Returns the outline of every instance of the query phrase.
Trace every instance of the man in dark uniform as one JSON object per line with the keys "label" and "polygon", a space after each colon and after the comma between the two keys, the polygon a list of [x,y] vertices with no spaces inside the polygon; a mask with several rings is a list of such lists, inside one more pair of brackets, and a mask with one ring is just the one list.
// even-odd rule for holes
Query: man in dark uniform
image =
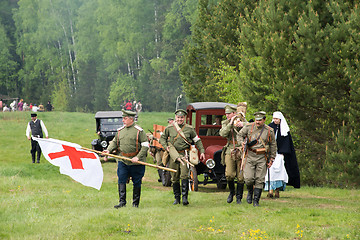
{"label": "man in dark uniform", "polygon": [[[175,173],[171,173],[172,180],[173,186],[173,190],[175,198],[174,204],[180,204],[180,197],[182,193],[182,197],[183,205],[188,205],[189,175],[189,168],[187,164],[182,164],[186,151],[190,150],[190,144],[196,143],[195,144],[201,154],[200,155],[200,159],[205,159],[205,151],[202,143],[200,139],[196,133],[193,127],[185,123],[185,121],[187,114],[185,110],[180,109],[175,112],[175,122],[171,125],[165,128],[164,132],[160,138],[160,144],[169,152],[170,156],[170,163],[169,167],[178,171]],[[182,189],[180,189],[180,178],[181,180],[181,185]]]}
{"label": "man in dark uniform", "polygon": [[262,111],[254,113],[255,121],[256,122],[248,124],[242,128],[238,135],[238,141],[242,143],[247,136],[247,157],[242,161],[246,161],[244,169],[244,178],[248,190],[247,201],[250,205],[253,201],[253,207],[259,206],[259,202],[262,190],[264,186],[267,167],[271,167],[276,155],[277,147],[273,129],[265,124],[266,117],[266,113]]}
{"label": "man in dark uniform", "polygon": [[106,150],[104,150],[104,153],[110,153],[117,149],[118,155],[131,158],[131,161],[125,160],[119,160],[117,172],[118,178],[119,204],[114,206],[114,208],[120,208],[126,206],[126,185],[128,177],[131,177],[133,184],[133,207],[139,207],[142,179],[145,173],[145,166],[138,163],[139,160],[145,162],[147,152],[149,148],[149,143],[146,134],[140,126],[136,125],[134,121],[136,113],[135,112],[122,110],[123,114],[123,120],[124,126],[120,128]]}
{"label": "man in dark uniform", "polygon": [[244,177],[242,171],[240,174],[240,163],[241,159],[234,159],[231,155],[231,150],[235,149],[235,148],[240,146],[236,138],[236,134],[240,131],[244,123],[240,121],[235,121],[238,117],[236,114],[237,108],[226,104],[225,109],[225,114],[227,118],[226,120],[222,121],[222,127],[220,130],[220,136],[221,136],[227,139],[227,144],[223,147],[222,162],[226,166],[225,170],[225,174],[228,184],[230,192],[227,200],[228,204],[232,202],[235,195],[235,186],[234,181],[235,177],[237,178],[236,201],[240,205],[243,194],[244,182]]}
{"label": "man in dark uniform", "polygon": [[35,163],[35,159],[36,153],[37,151],[37,163],[40,163],[41,149],[37,141],[35,141],[31,138],[34,137],[43,138],[43,132],[45,133],[45,137],[48,138],[48,132],[42,120],[38,119],[37,118],[37,114],[32,112],[31,117],[32,120],[28,123],[26,131],[26,135],[29,141],[30,139],[31,141],[31,147],[32,163]]}

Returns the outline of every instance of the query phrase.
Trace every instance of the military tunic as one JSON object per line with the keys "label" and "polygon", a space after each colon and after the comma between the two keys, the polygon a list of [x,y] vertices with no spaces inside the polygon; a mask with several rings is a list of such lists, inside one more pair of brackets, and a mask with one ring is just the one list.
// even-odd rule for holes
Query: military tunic
{"label": "military tunic", "polygon": [[[118,132],[110,143],[107,149],[110,153],[114,150],[118,150],[118,155],[130,158],[138,157],[139,161],[145,162],[148,149],[149,149],[149,143],[146,135],[142,128],[134,123],[128,127],[124,126],[118,130]],[[128,175],[132,177],[132,179],[134,186],[141,186],[141,180],[144,175],[145,171],[145,166],[140,164],[131,162],[131,161],[119,159],[118,164],[118,169],[117,171],[119,180],[119,184],[123,184],[127,182]]]}
{"label": "military tunic", "polygon": [[[236,131],[238,132],[242,129],[239,127],[237,127],[230,123],[231,120],[227,119],[227,120],[222,121],[222,127],[220,130],[220,136],[221,136],[227,139],[227,144],[224,146],[222,156],[222,163],[226,166],[225,170],[225,174],[227,181],[233,181],[237,176],[237,180],[242,183],[244,182],[244,178],[242,172],[240,175],[240,160],[238,161],[234,161],[231,157],[231,150],[235,148],[236,147],[241,147],[241,145],[237,140],[236,135]],[[234,147],[234,143],[235,141],[235,145]]]}
{"label": "military tunic", "polygon": [[[244,169],[244,177],[246,185],[252,185],[256,188],[262,189],[264,187],[266,171],[267,171],[267,159],[275,159],[277,149],[276,142],[273,129],[266,125],[261,126],[257,127],[255,123],[249,123],[242,128],[238,135],[238,141],[242,143],[247,136],[248,138],[248,142],[255,140],[260,137],[256,144],[250,148],[248,148],[245,166]],[[266,148],[267,151],[266,154],[257,154],[255,150],[261,148]],[[265,129],[262,131],[263,127]],[[261,136],[259,136],[261,132]]]}
{"label": "military tunic", "polygon": [[[190,146],[178,133],[176,129],[173,125],[169,125],[164,131],[160,138],[160,143],[164,148],[168,147],[170,143],[172,144],[181,156],[185,156],[185,150],[189,151]],[[189,179],[189,169],[187,164],[183,165],[175,159],[171,158],[169,167],[178,171],[175,173],[171,172],[172,179],[172,183],[179,182],[179,179]],[[179,125],[179,126],[184,134],[187,141],[190,143],[194,142],[196,146],[200,153],[205,153],[205,150],[201,141],[193,127],[187,124]]]}

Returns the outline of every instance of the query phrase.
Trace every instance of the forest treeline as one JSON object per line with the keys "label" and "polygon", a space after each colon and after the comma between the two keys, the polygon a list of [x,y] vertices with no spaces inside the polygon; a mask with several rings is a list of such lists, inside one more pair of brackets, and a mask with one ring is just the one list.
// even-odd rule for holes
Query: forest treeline
{"label": "forest treeline", "polygon": [[174,111],[176,97],[183,93],[188,101],[224,101],[234,103],[245,101],[250,105],[248,117],[256,110],[260,109],[269,112],[281,110],[290,123],[296,144],[303,183],[314,185],[327,184],[340,187],[358,187],[360,183],[360,128],[356,121],[360,116],[360,75],[359,71],[360,35],[360,10],[358,1],[315,0],[309,1],[285,0],[114,0],[9,0],[1,2],[0,47],[0,94],[23,97],[26,101],[41,102],[52,100],[55,109],[69,111],[93,111],[111,109],[119,109],[122,102],[127,99],[141,100],[146,111]]}

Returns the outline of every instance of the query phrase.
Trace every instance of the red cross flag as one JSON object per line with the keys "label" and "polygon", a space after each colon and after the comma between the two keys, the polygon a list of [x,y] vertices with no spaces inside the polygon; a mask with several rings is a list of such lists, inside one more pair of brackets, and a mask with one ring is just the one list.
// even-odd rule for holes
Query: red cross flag
{"label": "red cross flag", "polygon": [[32,139],[38,141],[43,154],[46,159],[52,164],[56,166],[60,167],[60,173],[64,174],[69,176],[75,180],[86,186],[92,187],[100,190],[102,184],[103,178],[103,172],[100,160],[98,156],[94,153],[89,151],[83,150],[81,146],[77,144],[50,138],[48,139],[32,137],[34,138]]}

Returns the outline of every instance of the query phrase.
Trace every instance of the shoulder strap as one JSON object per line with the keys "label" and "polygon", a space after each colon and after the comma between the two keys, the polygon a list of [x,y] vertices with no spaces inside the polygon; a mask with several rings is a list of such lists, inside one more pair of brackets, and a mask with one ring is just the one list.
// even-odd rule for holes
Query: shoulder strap
{"label": "shoulder strap", "polygon": [[[189,145],[191,145],[186,139],[184,134],[182,130],[181,128],[180,130],[180,128],[176,122],[173,122],[173,125],[179,136],[181,136],[185,142]],[[184,124],[183,128],[184,128],[186,124]],[[177,136],[173,139],[175,140],[177,137]]]}
{"label": "shoulder strap", "polygon": [[249,141],[251,141],[251,136],[255,123],[250,124],[252,125],[251,128],[249,136]]}

